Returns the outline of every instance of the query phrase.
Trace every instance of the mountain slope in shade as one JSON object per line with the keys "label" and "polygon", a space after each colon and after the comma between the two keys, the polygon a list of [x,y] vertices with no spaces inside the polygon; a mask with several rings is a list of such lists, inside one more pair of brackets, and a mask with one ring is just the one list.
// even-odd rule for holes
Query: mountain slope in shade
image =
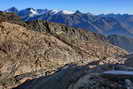
{"label": "mountain slope in shade", "polygon": [[124,27],[131,33],[133,33],[133,15],[123,14],[124,15],[116,14],[110,14],[103,16],[109,18],[107,17],[111,17],[119,21],[122,25]]}
{"label": "mountain slope in shade", "polygon": [[[28,76],[31,78],[35,78],[41,76],[45,76],[50,74],[54,72],[60,67],[70,63],[82,64],[83,65],[90,62],[97,61],[103,61],[103,63],[109,63],[114,64],[123,62],[121,61],[123,60],[115,59],[121,55],[122,56],[127,54],[127,52],[126,51],[107,42],[104,38],[104,36],[94,33],[86,31],[79,29],[72,28],[61,24],[51,23],[43,21],[37,21],[29,22],[25,23],[20,20],[18,20],[18,17],[13,14],[14,15],[12,19],[12,14],[0,12],[0,18],[2,18],[0,21],[0,76],[0,86],[4,87],[7,89],[10,87],[17,85],[24,82],[24,78]],[[108,59],[109,57],[113,57],[112,59]],[[5,18],[6,16],[6,19],[2,19]]]}
{"label": "mountain slope in shade", "polygon": [[111,35],[107,37],[107,38],[111,44],[112,43],[114,45],[115,45],[127,50],[129,52],[133,52],[133,38],[123,36],[115,35]]}
{"label": "mountain slope in shade", "polygon": [[[70,64],[72,65],[67,65],[62,68],[63,69],[51,75],[50,76],[37,78],[26,82],[19,86],[12,89],[121,89],[132,88],[132,86],[126,86],[128,85],[132,85],[132,83],[130,79],[132,74],[132,72],[126,71],[119,71],[123,69],[124,70],[128,69],[128,67],[118,65],[117,67],[121,69],[120,70],[108,71],[114,73],[114,75],[109,75],[105,74],[104,76],[105,71],[104,74],[102,71],[112,70],[114,66],[116,67],[116,65],[101,65],[100,67],[100,65],[95,68],[89,68],[90,65],[89,64],[85,66],[79,66],[72,64],[74,65]],[[126,82],[127,79],[124,78],[129,78],[128,81],[130,82]],[[123,72],[127,75],[121,75]],[[100,68],[101,68],[101,70],[97,70]],[[129,76],[128,77],[128,72],[129,74],[130,72]],[[120,76],[118,75],[120,74]],[[104,68],[106,69],[103,69]]]}

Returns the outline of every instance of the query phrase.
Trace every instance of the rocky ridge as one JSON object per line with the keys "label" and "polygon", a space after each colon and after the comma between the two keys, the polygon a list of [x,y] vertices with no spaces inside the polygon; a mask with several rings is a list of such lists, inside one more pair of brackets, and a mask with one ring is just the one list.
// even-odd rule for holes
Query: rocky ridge
{"label": "rocky ridge", "polygon": [[66,26],[61,24],[51,23],[43,21],[38,21],[28,22],[26,23],[20,20],[14,14],[12,18],[12,14],[0,12],[0,18],[2,18],[0,21],[0,87],[4,87],[1,89],[9,89],[26,81],[26,80],[36,78],[42,76],[47,76],[53,73],[66,64],[74,63],[80,65],[84,65],[88,63],[95,62],[92,64],[96,64],[105,63],[110,64],[123,63],[123,59],[121,59],[121,56],[128,55],[126,51],[116,46],[114,46],[104,40],[104,36],[94,33],[82,30],[69,27]]}

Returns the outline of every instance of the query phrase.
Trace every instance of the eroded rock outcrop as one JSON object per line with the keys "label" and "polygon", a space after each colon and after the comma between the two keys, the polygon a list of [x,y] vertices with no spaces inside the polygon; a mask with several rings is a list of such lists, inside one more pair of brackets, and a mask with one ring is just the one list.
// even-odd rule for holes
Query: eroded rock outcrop
{"label": "eroded rock outcrop", "polygon": [[29,79],[37,78],[41,76],[46,76],[52,74],[60,68],[66,64],[74,63],[77,64],[82,65],[86,64],[90,62],[94,62],[94,64],[105,63],[115,64],[118,63],[123,63],[123,61],[119,57],[127,54],[127,52],[118,47],[112,45],[107,42],[106,41],[102,35],[94,34],[96,33],[88,32],[83,30],[72,28],[59,24],[44,22],[37,21],[29,23],[22,22],[18,20],[19,19],[15,20],[14,21],[15,17],[11,18],[9,18],[7,14],[1,12],[0,18],[4,18],[0,23],[0,86],[4,86],[7,89],[17,85]]}
{"label": "eroded rock outcrop", "polygon": [[[120,55],[124,53],[125,53],[124,50],[116,46],[112,45],[106,41],[105,37],[102,35],[87,31],[86,31],[82,29],[78,29],[65,26],[66,25],[60,24],[52,23],[44,21],[41,21],[37,20],[39,21],[35,21],[29,22],[27,23],[30,28],[35,31],[43,32],[47,32],[56,37],[65,43],[69,45],[78,51],[85,55],[82,55],[85,57],[86,55],[86,54],[88,55],[94,57],[96,57],[100,58],[107,57],[115,55]],[[83,52],[85,53],[82,53]]]}

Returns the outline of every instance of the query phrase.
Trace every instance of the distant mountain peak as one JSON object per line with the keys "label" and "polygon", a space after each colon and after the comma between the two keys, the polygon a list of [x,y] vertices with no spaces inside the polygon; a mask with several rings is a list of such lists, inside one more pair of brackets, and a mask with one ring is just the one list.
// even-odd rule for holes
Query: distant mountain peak
{"label": "distant mountain peak", "polygon": [[78,10],[73,14],[81,15],[79,14],[84,14]]}
{"label": "distant mountain peak", "polygon": [[29,15],[27,16],[32,17],[39,14],[36,9],[32,8],[27,8],[19,11],[19,15],[22,16],[27,15],[25,16]]}
{"label": "distant mountain peak", "polygon": [[14,7],[12,7],[8,9],[4,11],[6,12],[12,12],[17,13],[18,11],[18,9],[17,8],[13,6]]}
{"label": "distant mountain peak", "polygon": [[31,17],[38,14],[37,10],[33,9],[34,8],[29,8],[30,13],[31,11],[30,17]]}

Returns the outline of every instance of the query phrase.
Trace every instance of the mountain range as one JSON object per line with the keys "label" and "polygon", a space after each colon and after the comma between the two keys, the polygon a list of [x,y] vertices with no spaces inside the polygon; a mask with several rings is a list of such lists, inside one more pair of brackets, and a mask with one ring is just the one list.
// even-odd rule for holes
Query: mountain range
{"label": "mountain range", "polygon": [[118,35],[122,35],[126,36],[133,37],[133,15],[123,14],[111,14],[103,15],[105,14],[99,15],[94,15],[90,13],[83,13],[79,11],[78,10],[74,12],[65,10],[56,10],[40,9],[28,8],[20,10],[14,7],[13,7],[6,10],[4,11],[9,12],[13,12],[17,14],[17,15],[22,17],[22,19],[26,21],[41,20],[45,20],[51,22],[61,23],[72,27],[83,28],[81,29],[91,30],[91,31],[106,35],[110,35],[114,34]]}
{"label": "mountain range", "polygon": [[[64,24],[71,27],[79,28],[91,31],[91,32],[95,32],[99,34],[101,34],[107,37],[109,41],[110,42],[115,45],[123,48],[130,52],[133,52],[133,48],[129,45],[133,45],[133,15],[125,14],[108,14],[94,15],[90,13],[85,13],[81,12],[78,10],[74,12],[73,11],[63,10],[58,10],[40,9],[28,8],[20,10],[14,7],[12,7],[4,11],[7,12],[11,12],[15,13],[19,16],[20,16],[22,20],[26,21],[43,20],[50,22],[52,22]],[[112,39],[112,35],[114,39],[116,36],[117,34],[117,38],[118,37],[122,39],[115,39],[117,41],[111,41],[110,36],[110,34]],[[123,37],[127,39],[129,41],[126,41]],[[126,46],[125,44],[126,42]],[[116,42],[118,43],[115,43]]]}

